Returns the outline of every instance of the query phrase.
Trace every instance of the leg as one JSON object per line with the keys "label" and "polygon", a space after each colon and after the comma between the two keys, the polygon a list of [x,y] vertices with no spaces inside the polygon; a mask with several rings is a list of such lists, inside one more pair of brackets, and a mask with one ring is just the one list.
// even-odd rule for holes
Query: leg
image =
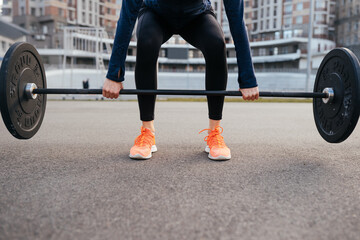
{"label": "leg", "polygon": [[[160,48],[163,42],[167,41],[171,34],[167,29],[160,17],[150,10],[148,10],[143,13],[139,19],[137,30],[137,53],[135,71],[135,81],[137,89],[157,89],[157,61]],[[153,126],[155,102],[156,96],[149,96],[139,95],[138,100],[140,112],[140,117],[143,122],[143,126],[154,132],[154,124]]]}
{"label": "leg", "polygon": [[[159,50],[167,35],[164,27],[161,23],[159,16],[149,10],[147,10],[139,17],[137,32],[137,54],[135,70],[135,81],[137,89],[157,89],[157,73],[156,68]],[[154,125],[154,121],[155,96],[138,95],[138,100],[140,115],[143,125],[141,129],[141,133],[135,140],[134,146],[130,150],[129,157],[135,159],[147,159],[151,158],[153,152],[157,151],[154,134],[155,130]]]}
{"label": "leg", "polygon": [[[180,31],[180,35],[188,42],[202,51],[206,62],[206,90],[225,90],[227,82],[226,46],[222,30],[215,18],[212,14],[202,14],[187,25]],[[210,121],[209,126],[213,131],[220,123],[224,101],[224,96],[212,96],[207,98],[208,100],[209,115]]]}
{"label": "leg", "polygon": [[[194,46],[200,49],[205,57],[206,65],[206,90],[225,90],[227,82],[227,72],[226,51],[226,47],[223,33],[218,23],[212,14],[202,14],[184,27],[180,34],[184,39]],[[222,116],[222,112],[224,100],[224,96],[213,96],[207,98],[209,111],[209,134],[206,139],[207,143],[205,150],[209,154],[208,157],[213,160],[229,160],[231,157],[230,149],[226,145],[221,134],[223,129],[219,126]]]}
{"label": "leg", "polygon": [[[220,124],[221,120],[216,120],[209,118],[209,128],[210,130],[214,130],[216,127],[220,126]],[[210,131],[207,132],[210,133]]]}

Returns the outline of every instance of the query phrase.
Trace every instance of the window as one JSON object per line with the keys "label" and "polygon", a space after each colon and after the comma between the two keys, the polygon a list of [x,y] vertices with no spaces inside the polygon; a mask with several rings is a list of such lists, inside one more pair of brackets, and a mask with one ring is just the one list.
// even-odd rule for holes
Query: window
{"label": "window", "polygon": [[266,49],[264,48],[260,48],[259,51],[259,56],[265,56],[266,54]]}
{"label": "window", "polygon": [[303,3],[298,3],[296,6],[296,10],[300,11],[303,10]]}
{"label": "window", "polygon": [[314,34],[319,35],[327,34],[326,33],[326,29],[324,28],[316,27],[314,30]]}
{"label": "window", "polygon": [[285,8],[285,14],[289,14],[292,13],[292,5],[286,5]]}
{"label": "window", "polygon": [[319,0],[315,1],[315,8],[318,9],[325,9],[326,8],[326,4],[324,0]]}
{"label": "window", "polygon": [[326,15],[324,14],[316,14],[315,17],[315,21],[318,23],[324,23],[322,24],[326,23]]}
{"label": "window", "polygon": [[303,37],[303,30],[301,29],[295,29],[294,32],[294,37]]}
{"label": "window", "polygon": [[291,17],[288,17],[284,18],[284,21],[285,27],[290,27],[292,24],[292,18]]}
{"label": "window", "polygon": [[62,17],[63,15],[63,9],[59,8],[58,11],[59,16]]}
{"label": "window", "polygon": [[258,0],[253,0],[253,6],[251,7],[256,8],[258,7]]}
{"label": "window", "polygon": [[25,15],[25,9],[22,5],[21,10],[21,15]]}
{"label": "window", "polygon": [[[290,30],[286,30],[288,31],[284,31],[284,39],[291,38],[292,36],[292,31]],[[285,53],[287,53],[287,51],[282,52]]]}
{"label": "window", "polygon": [[251,18],[255,20],[258,19],[258,11],[253,11],[253,16],[252,14],[253,17]]}
{"label": "window", "polygon": [[253,31],[257,31],[257,23],[253,23]]}
{"label": "window", "polygon": [[303,22],[303,17],[301,16],[297,16],[296,19],[296,24],[302,24]]}
{"label": "window", "polygon": [[32,16],[36,16],[36,8],[32,7],[31,10],[31,14]]}
{"label": "window", "polygon": [[32,31],[35,32],[37,31],[37,27],[35,23],[32,23],[30,26]]}
{"label": "window", "polygon": [[[280,32],[275,32],[275,39],[280,39]],[[277,49],[277,48],[276,47],[276,49]]]}
{"label": "window", "polygon": [[274,55],[278,55],[278,47],[275,47],[274,50]]}

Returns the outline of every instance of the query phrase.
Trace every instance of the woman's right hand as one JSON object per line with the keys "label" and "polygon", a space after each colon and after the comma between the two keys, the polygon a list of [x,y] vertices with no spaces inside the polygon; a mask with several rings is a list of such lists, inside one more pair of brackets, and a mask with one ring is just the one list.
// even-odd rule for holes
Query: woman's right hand
{"label": "woman's right hand", "polygon": [[123,85],[122,82],[117,82],[107,79],[106,79],[103,86],[103,90],[102,92],[103,96],[107,98],[114,99],[118,98],[120,90],[123,89]]}

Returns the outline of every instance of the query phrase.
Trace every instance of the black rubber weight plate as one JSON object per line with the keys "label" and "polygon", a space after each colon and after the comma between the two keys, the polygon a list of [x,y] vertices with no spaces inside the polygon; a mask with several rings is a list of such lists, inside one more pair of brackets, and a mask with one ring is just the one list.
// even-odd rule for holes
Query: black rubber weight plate
{"label": "black rubber weight plate", "polygon": [[46,88],[46,80],[44,68],[40,56],[35,48],[31,45],[27,43],[15,43],[10,47],[5,56],[2,63],[0,73],[0,104],[2,117],[5,124],[10,133],[15,137],[19,139],[28,139],[35,135],[41,125],[44,116],[46,104],[46,95],[38,95],[36,99],[28,99],[25,95],[25,87],[27,83],[35,83],[38,88]]}
{"label": "black rubber weight plate", "polygon": [[360,70],[358,58],[350,50],[343,48],[338,48],[331,51],[326,55],[321,64],[317,73],[314,88],[314,92],[322,92],[324,88],[334,88],[335,97],[333,102],[326,104],[320,99],[314,99],[313,104],[313,110],[315,122],[320,135],[328,142],[333,143],[339,143],[347,139],[355,128],[359,117],[360,105],[360,82],[359,78]]}

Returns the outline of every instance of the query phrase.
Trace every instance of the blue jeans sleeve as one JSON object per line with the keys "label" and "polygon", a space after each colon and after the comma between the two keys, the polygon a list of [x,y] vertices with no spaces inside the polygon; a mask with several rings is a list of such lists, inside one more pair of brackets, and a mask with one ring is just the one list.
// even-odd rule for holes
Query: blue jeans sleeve
{"label": "blue jeans sleeve", "polygon": [[114,42],[112,52],[110,59],[108,71],[106,78],[118,82],[124,81],[125,69],[125,62],[127,51],[134,27],[141,5],[143,1],[141,0],[123,0],[119,21],[118,19]]}
{"label": "blue jeans sleeve", "polygon": [[250,47],[247,33],[245,24],[243,19],[244,9],[243,0],[224,0],[225,11],[228,18],[230,29],[234,42],[237,60],[239,74],[238,79],[239,84],[241,88],[249,88],[256,87],[257,83],[254,71],[251,55]]}

